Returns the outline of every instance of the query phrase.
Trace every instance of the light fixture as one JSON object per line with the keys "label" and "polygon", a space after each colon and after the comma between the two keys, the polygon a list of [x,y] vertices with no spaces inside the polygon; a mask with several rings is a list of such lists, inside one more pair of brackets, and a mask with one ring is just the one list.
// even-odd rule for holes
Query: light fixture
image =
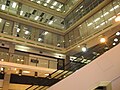
{"label": "light fixture", "polygon": [[86,47],[82,47],[82,51],[85,52],[87,51],[87,48]]}
{"label": "light fixture", "polygon": [[113,43],[113,46],[117,45],[115,44],[117,43]]}
{"label": "light fixture", "polygon": [[52,0],[47,0],[46,3],[48,3]]}
{"label": "light fixture", "polygon": [[20,32],[20,28],[17,28],[17,32]]}
{"label": "light fixture", "polygon": [[50,74],[45,74],[43,75],[48,76]]}
{"label": "light fixture", "polygon": [[23,15],[23,11],[20,11],[20,15]]}
{"label": "light fixture", "polygon": [[20,61],[20,59],[17,59],[17,61]]}
{"label": "light fixture", "polygon": [[29,73],[31,72],[29,71],[24,71],[22,73],[30,74]]}
{"label": "light fixture", "polygon": [[53,6],[57,5],[57,4],[56,0],[53,4]]}
{"label": "light fixture", "polygon": [[29,34],[29,31],[25,31],[25,34]]}
{"label": "light fixture", "polygon": [[38,38],[38,41],[42,41],[42,38]]}
{"label": "light fixture", "polygon": [[36,2],[39,4],[42,2],[38,1]]}
{"label": "light fixture", "polygon": [[5,72],[5,67],[1,67],[0,69],[2,74],[6,73]]}
{"label": "light fixture", "polygon": [[44,31],[44,35],[47,35],[48,34],[47,30],[45,33]]}
{"label": "light fixture", "polygon": [[55,7],[53,6],[49,7],[53,9]]}
{"label": "light fixture", "polygon": [[114,41],[117,42],[118,42],[118,38],[115,38]]}
{"label": "light fixture", "polygon": [[87,48],[85,43],[82,48],[82,51],[85,52],[87,51]]}
{"label": "light fixture", "polygon": [[60,43],[58,43],[57,46],[60,47]]}
{"label": "light fixture", "polygon": [[3,5],[1,7],[2,10],[5,10],[5,7],[7,6]]}
{"label": "light fixture", "polygon": [[0,17],[0,22],[1,24],[2,20]]}
{"label": "light fixture", "polygon": [[53,22],[54,21],[51,21],[47,24],[51,25]]}
{"label": "light fixture", "polygon": [[115,18],[115,22],[119,22],[120,20],[120,16],[118,16]]}
{"label": "light fixture", "polygon": [[59,9],[60,8],[64,5],[59,5]]}
{"label": "light fixture", "polygon": [[22,70],[19,70],[19,71],[18,75],[21,76],[22,74]]}
{"label": "light fixture", "polygon": [[13,2],[12,7],[15,8],[17,4],[16,2]]}
{"label": "light fixture", "polygon": [[59,8],[55,10],[59,11],[62,9]]}
{"label": "light fixture", "polygon": [[93,21],[96,22],[101,19],[99,18],[98,18]]}
{"label": "light fixture", "polygon": [[116,36],[119,36],[120,34],[120,32],[118,32],[117,31]]}
{"label": "light fixture", "polygon": [[24,60],[21,60],[22,63]]}
{"label": "light fixture", "polygon": [[39,16],[36,16],[34,20],[38,20],[39,18]]}
{"label": "light fixture", "polygon": [[47,3],[45,3],[44,6],[47,6]]}
{"label": "light fixture", "polygon": [[1,61],[4,61],[4,59],[1,59]]}
{"label": "light fixture", "polygon": [[107,42],[106,41],[106,39],[102,37],[101,39],[100,37],[100,42],[103,43]]}
{"label": "light fixture", "polygon": [[78,47],[80,47],[79,44]]}

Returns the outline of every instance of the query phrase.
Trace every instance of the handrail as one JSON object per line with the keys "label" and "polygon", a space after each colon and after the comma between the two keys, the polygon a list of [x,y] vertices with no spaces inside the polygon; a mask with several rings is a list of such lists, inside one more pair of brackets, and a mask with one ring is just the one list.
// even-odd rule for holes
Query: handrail
{"label": "handrail", "polygon": [[[81,64],[76,64],[78,65],[72,66],[67,68],[66,70],[70,70],[69,69],[74,70],[75,67]],[[66,71],[62,71],[62,72],[58,74],[51,78],[51,79],[55,78],[55,77],[60,75],[61,74],[65,72]],[[34,90],[35,90],[41,86],[39,86],[33,89]],[[46,83],[45,81],[44,83]],[[72,68],[73,69],[71,69],[71,68]],[[67,73],[68,73],[68,72],[67,71]],[[43,87],[42,86],[42,88],[43,88]],[[41,88],[40,87],[40,89],[41,89]]]}
{"label": "handrail", "polygon": [[[58,69],[52,73],[45,77],[45,78],[49,78],[50,76],[51,75],[55,73],[61,69],[71,64],[69,63],[71,62],[67,63],[64,67],[60,67],[60,69]],[[35,85],[32,85],[27,88],[24,90],[27,90],[33,87]]]}

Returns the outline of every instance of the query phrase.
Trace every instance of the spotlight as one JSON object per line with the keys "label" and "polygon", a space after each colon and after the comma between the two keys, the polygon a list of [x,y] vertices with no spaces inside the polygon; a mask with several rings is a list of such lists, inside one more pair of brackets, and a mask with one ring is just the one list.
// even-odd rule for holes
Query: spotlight
{"label": "spotlight", "polygon": [[19,76],[22,76],[22,70],[19,70]]}
{"label": "spotlight", "polygon": [[116,38],[113,40],[116,42],[118,42],[118,39]]}
{"label": "spotlight", "polygon": [[5,67],[1,67],[1,73],[4,74],[5,72]]}
{"label": "spotlight", "polygon": [[117,31],[116,36],[119,36],[120,34],[120,32],[118,32]]}
{"label": "spotlight", "polygon": [[115,44],[117,43],[113,43],[113,46],[117,45]]}
{"label": "spotlight", "polygon": [[34,76],[37,77],[38,76],[38,72],[35,72]]}
{"label": "spotlight", "polygon": [[100,38],[100,42],[103,43],[107,42],[106,41],[106,39],[104,38]]}
{"label": "spotlight", "polygon": [[88,51],[87,50],[86,44],[82,47],[82,51],[84,52]]}
{"label": "spotlight", "polygon": [[115,18],[115,22],[119,22],[120,20],[120,16],[118,16]]}

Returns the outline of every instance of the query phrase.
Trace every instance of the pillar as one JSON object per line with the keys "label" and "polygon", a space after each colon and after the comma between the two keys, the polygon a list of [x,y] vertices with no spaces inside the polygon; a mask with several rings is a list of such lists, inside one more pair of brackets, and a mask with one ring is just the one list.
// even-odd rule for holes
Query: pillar
{"label": "pillar", "polygon": [[[68,68],[70,64],[68,65],[66,64],[70,63],[70,56],[68,55],[66,55],[64,62],[64,69],[68,69]],[[67,65],[67,66],[66,67],[66,65]]]}
{"label": "pillar", "polygon": [[10,73],[5,73],[4,78],[3,85],[3,89],[1,90],[9,90],[10,79],[11,75]]}
{"label": "pillar", "polygon": [[11,43],[9,45],[9,61],[12,62],[13,56],[13,54],[15,50],[15,44]]}

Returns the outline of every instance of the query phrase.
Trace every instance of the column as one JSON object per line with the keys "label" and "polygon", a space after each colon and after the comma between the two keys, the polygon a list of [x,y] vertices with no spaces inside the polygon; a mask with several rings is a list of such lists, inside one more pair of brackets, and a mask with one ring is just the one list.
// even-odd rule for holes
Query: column
{"label": "column", "polygon": [[13,56],[13,54],[15,50],[15,44],[11,43],[9,45],[9,62],[12,62]]}
{"label": "column", "polygon": [[9,90],[9,86],[11,74],[9,73],[5,73],[4,78],[3,85],[3,89],[1,90]]}
{"label": "column", "polygon": [[[70,64],[68,65],[66,64],[70,63],[70,56],[68,55],[66,55],[66,57],[64,61],[64,67],[65,65],[64,69],[68,69],[68,68]],[[67,66],[66,67],[66,65],[67,65]]]}

